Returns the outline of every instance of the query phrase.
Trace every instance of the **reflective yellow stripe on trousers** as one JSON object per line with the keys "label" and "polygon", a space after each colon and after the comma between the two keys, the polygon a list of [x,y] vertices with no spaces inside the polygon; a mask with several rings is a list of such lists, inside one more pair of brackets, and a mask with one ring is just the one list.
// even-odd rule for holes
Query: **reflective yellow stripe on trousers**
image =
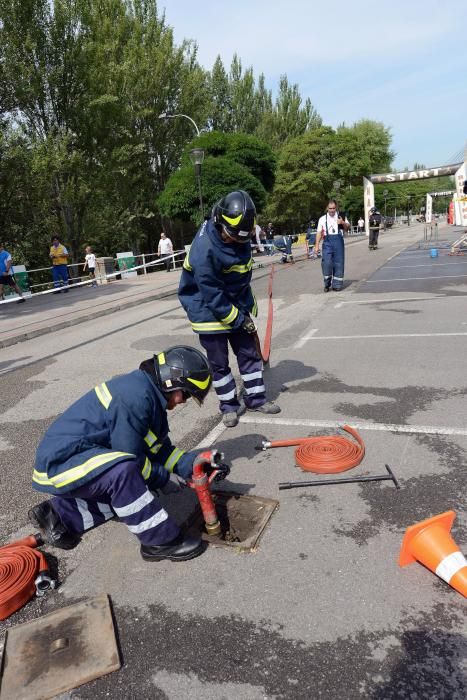
{"label": "reflective yellow stripe on trousers", "polygon": [[71,468],[60,474],[49,478],[46,472],[40,472],[34,469],[33,476],[33,481],[41,485],[53,486],[58,489],[79,480],[94,470],[98,469],[102,466],[121,457],[135,458],[134,454],[122,452],[110,452],[103,454],[97,455],[91,458],[82,464]]}

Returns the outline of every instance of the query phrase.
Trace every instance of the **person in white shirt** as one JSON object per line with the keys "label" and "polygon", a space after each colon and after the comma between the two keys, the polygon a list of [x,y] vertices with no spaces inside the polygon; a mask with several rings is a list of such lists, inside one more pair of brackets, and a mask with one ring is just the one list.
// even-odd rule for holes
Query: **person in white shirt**
{"label": "person in white shirt", "polygon": [[358,220],[358,232],[360,232],[360,233],[364,231],[365,223],[363,218],[361,216]]}
{"label": "person in white shirt", "polygon": [[262,253],[264,253],[264,246],[262,245],[261,238],[261,231],[262,231],[261,227],[257,224],[255,224],[255,230],[253,236],[252,234],[252,238],[255,242],[255,244],[252,240],[252,247],[256,247],[256,251]]}
{"label": "person in white shirt", "polygon": [[[173,246],[171,240],[166,236],[165,232],[161,232],[160,237],[158,248],[158,256],[163,257],[167,256],[173,253]],[[170,267],[171,259],[168,257],[164,262],[167,272],[170,272]]]}
{"label": "person in white shirt", "polygon": [[97,287],[97,283],[95,277],[96,257],[93,251],[91,246],[87,246],[85,249],[86,254],[85,257],[85,262],[83,267],[83,271],[88,269],[89,276],[93,281],[91,287]]}
{"label": "person in white shirt", "polygon": [[328,292],[331,288],[334,291],[339,291],[343,288],[345,256],[344,249],[344,232],[350,228],[350,224],[345,216],[337,211],[337,201],[333,199],[328,202],[327,213],[320,218],[318,224],[315,248],[317,254],[319,253],[321,240],[323,240],[322,251],[322,269],[324,281],[324,292]]}

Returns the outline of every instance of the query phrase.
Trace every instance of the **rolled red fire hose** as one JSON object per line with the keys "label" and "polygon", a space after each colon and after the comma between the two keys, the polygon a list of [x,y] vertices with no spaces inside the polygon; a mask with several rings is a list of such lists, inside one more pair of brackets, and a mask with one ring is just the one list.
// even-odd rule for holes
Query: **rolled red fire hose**
{"label": "rolled red fire hose", "polygon": [[365,453],[365,445],[357,430],[345,424],[342,428],[356,439],[357,444],[342,436],[325,436],[301,438],[268,442],[263,443],[264,448],[275,447],[298,446],[295,452],[296,463],[302,470],[317,473],[338,473],[354,468],[363,460]]}
{"label": "rolled red fire hose", "polygon": [[52,586],[51,580],[48,574],[48,565],[44,554],[37,548],[40,542],[36,536],[32,535],[4,546],[0,548],[0,620],[4,620],[22,607],[37,593],[39,594]]}

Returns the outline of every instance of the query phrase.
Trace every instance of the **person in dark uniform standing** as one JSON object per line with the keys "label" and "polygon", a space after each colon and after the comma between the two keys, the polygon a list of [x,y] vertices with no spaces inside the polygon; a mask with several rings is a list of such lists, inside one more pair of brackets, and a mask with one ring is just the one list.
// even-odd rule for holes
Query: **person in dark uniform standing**
{"label": "person in dark uniform standing", "polygon": [[[252,275],[251,234],[255,225],[256,211],[254,203],[248,193],[241,190],[229,193],[213,207],[211,218],[203,223],[196,235],[184,262],[178,293],[180,301],[202,346],[206,351],[213,373],[213,381],[224,423],[228,428],[238,424],[238,418],[246,409],[267,414],[279,413],[281,408],[266,399],[266,390],[264,385],[262,359],[258,354],[256,326],[251,316],[257,316],[257,304],[250,285]],[[229,344],[236,356],[244,387],[243,406],[239,401],[234,378],[229,365]]]}
{"label": "person in dark uniform standing", "polygon": [[376,250],[378,247],[378,241],[379,231],[381,226],[382,220],[382,216],[376,207],[371,207],[369,214],[369,250]]}
{"label": "person in dark uniform standing", "polygon": [[324,281],[324,292],[329,292],[330,288],[334,291],[340,291],[343,287],[345,258],[344,241],[344,232],[348,231],[350,225],[344,213],[341,215],[337,210],[337,204],[336,200],[332,199],[328,202],[327,213],[319,219],[317,233],[315,248],[316,253],[319,254],[321,240],[323,241],[322,248],[322,269]]}

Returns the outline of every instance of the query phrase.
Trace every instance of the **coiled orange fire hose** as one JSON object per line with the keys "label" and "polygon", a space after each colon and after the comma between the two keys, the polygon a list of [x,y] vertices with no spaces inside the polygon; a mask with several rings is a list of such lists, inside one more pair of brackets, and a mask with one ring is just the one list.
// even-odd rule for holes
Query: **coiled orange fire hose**
{"label": "coiled orange fire hose", "polygon": [[25,605],[35,594],[42,595],[53,586],[53,582],[48,573],[48,565],[44,554],[36,549],[41,543],[39,536],[32,535],[4,546],[0,548],[0,620],[4,620]]}
{"label": "coiled orange fire hose", "polygon": [[295,455],[296,464],[304,471],[329,474],[342,472],[351,469],[361,463],[365,454],[365,445],[357,430],[345,424],[342,429],[354,437],[358,444],[342,436],[327,436],[300,438],[268,442],[263,441],[262,446],[263,450],[274,447],[298,446]]}

